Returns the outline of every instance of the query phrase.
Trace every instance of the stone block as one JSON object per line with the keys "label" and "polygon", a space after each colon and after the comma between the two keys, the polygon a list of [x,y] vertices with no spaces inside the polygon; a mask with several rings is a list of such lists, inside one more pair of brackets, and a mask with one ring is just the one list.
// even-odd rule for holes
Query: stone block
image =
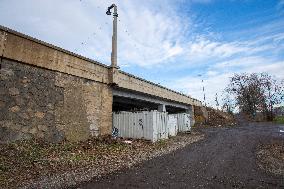
{"label": "stone block", "polygon": [[45,125],[38,125],[38,130],[41,131],[45,132],[48,131],[48,127]]}
{"label": "stone block", "polygon": [[36,111],[38,112],[35,112],[34,116],[40,119],[43,119],[45,115],[45,113],[43,112]]}
{"label": "stone block", "polygon": [[[89,138],[94,125],[96,126],[96,134],[111,134],[112,122],[111,116],[112,114],[112,90],[108,85],[65,74],[43,69],[12,61],[3,59],[1,65],[2,69],[7,70],[4,75],[8,77],[4,82],[0,82],[1,95],[0,96],[0,107],[4,107],[4,110],[0,112],[0,118],[8,121],[13,120],[13,126],[9,123],[5,132],[11,131],[12,134],[8,137],[11,141],[13,136],[16,138],[28,136],[39,137],[50,142],[62,141],[64,139],[71,141],[78,141],[85,140]],[[15,135],[16,130],[20,133],[24,133],[28,135],[21,134]]]}
{"label": "stone block", "polygon": [[24,77],[24,78],[20,80],[21,83],[26,84],[30,83],[32,81],[29,79],[26,78],[28,77]]}
{"label": "stone block", "polygon": [[0,101],[0,109],[4,108],[5,106],[5,102],[1,100]]}
{"label": "stone block", "polygon": [[24,140],[31,139],[32,137],[32,135],[27,133],[24,133],[10,129],[11,128],[0,127],[0,143],[7,143],[12,142],[18,140]]}
{"label": "stone block", "polygon": [[24,126],[21,128],[21,132],[25,133],[29,133],[30,129],[31,129],[30,126]]}
{"label": "stone block", "polygon": [[32,127],[29,131],[29,133],[35,136],[38,132],[38,129],[36,127]]}
{"label": "stone block", "polygon": [[44,132],[40,131],[36,133],[36,138],[40,138],[41,139],[45,138],[45,136],[46,136]]}
{"label": "stone block", "polygon": [[14,72],[10,69],[1,68],[0,71],[0,80],[7,80],[13,76],[14,74]]}
{"label": "stone block", "polygon": [[9,93],[11,96],[15,96],[20,94],[19,89],[14,87],[13,88],[9,88]]}
{"label": "stone block", "polygon": [[15,131],[20,131],[22,127],[22,125],[14,121],[8,120],[2,120],[4,121],[0,121],[0,127],[10,128],[8,129]]}
{"label": "stone block", "polygon": [[27,113],[23,112],[25,113],[19,113],[19,116],[22,118],[27,120],[31,118],[30,117]]}
{"label": "stone block", "polygon": [[25,101],[22,97],[18,96],[14,98],[15,102],[18,106],[24,106],[25,105]]}
{"label": "stone block", "polygon": [[8,109],[10,110],[10,111],[15,113],[20,111],[20,107],[18,106],[14,106]]}
{"label": "stone block", "polygon": [[50,110],[54,110],[54,104],[49,103],[48,105],[47,103],[47,108]]}

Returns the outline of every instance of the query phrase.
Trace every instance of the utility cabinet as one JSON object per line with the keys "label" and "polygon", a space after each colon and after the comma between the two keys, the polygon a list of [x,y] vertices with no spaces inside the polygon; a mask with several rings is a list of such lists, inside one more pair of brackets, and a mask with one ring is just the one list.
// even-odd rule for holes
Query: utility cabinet
{"label": "utility cabinet", "polygon": [[115,113],[113,113],[113,127],[117,129],[118,131],[118,135],[119,137],[130,138],[136,138],[150,140],[154,142],[161,139],[167,139],[168,137],[168,129],[167,125],[168,119],[168,113],[166,112],[159,112],[155,110],[153,111],[128,112],[124,111]]}
{"label": "utility cabinet", "polygon": [[177,114],[169,114],[168,117],[168,124],[167,122],[169,136],[176,136],[178,132],[177,118]]}
{"label": "utility cabinet", "polygon": [[191,119],[190,114],[184,113],[175,114],[177,115],[177,122],[178,128],[178,132],[189,132],[191,129],[191,125],[190,121]]}

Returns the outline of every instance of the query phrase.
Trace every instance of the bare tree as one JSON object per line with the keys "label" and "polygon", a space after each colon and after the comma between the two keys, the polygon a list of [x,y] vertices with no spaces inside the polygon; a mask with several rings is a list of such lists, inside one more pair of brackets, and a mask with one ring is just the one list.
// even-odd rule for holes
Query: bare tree
{"label": "bare tree", "polygon": [[235,109],[235,106],[234,101],[229,94],[225,94],[225,97],[222,98],[222,111],[226,112],[230,114],[234,114],[233,113]]}
{"label": "bare tree", "polygon": [[263,101],[262,103],[263,111],[266,115],[268,120],[270,121],[274,119],[273,110],[274,106],[283,102],[284,98],[284,81],[279,82],[274,78],[266,73],[262,73],[261,76],[261,80],[262,84],[261,86],[263,93]]}
{"label": "bare tree", "polygon": [[231,95],[234,96],[235,100],[236,106],[238,106],[240,111],[254,118],[257,112],[262,112],[265,117],[269,120],[273,120],[273,107],[276,105],[281,103],[284,99],[283,86],[283,82],[279,83],[276,79],[266,73],[257,74],[255,73],[250,74],[244,73],[242,74],[235,74],[231,79],[230,77],[230,82],[226,89],[226,92]]}

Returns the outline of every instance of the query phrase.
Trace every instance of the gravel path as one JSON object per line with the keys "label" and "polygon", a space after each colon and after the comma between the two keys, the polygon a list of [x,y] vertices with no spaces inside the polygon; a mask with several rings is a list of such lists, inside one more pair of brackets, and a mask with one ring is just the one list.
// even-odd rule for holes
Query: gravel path
{"label": "gravel path", "polygon": [[214,128],[202,129],[206,136],[204,140],[193,144],[169,154],[155,158],[129,169],[125,169],[119,172],[77,186],[76,188],[284,188],[284,176],[276,176],[264,171],[257,166],[256,153],[260,144],[267,144],[276,141],[284,141],[284,134],[279,132],[280,128],[284,130],[284,126],[280,126],[265,124],[261,124],[255,125],[254,124],[231,128]]}

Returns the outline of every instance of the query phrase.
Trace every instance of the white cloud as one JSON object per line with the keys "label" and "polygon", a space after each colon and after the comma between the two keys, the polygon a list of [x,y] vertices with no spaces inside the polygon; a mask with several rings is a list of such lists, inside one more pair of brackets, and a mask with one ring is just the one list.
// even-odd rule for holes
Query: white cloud
{"label": "white cloud", "polygon": [[241,56],[243,57],[248,56],[257,55],[262,52],[271,52],[269,53],[277,52],[284,49],[283,42],[284,37],[284,33],[278,33],[278,34],[260,37],[253,40],[241,41],[224,42],[222,41],[210,40],[203,37],[198,37],[192,42],[185,44],[188,46],[187,57],[194,62],[195,61],[203,61],[215,59],[221,61],[227,58],[232,58],[235,56]]}
{"label": "white cloud", "polygon": [[213,41],[206,39],[202,38],[198,38],[195,42],[189,44],[189,56],[194,56],[198,58],[198,57],[202,59],[211,57],[224,58],[229,57],[235,54],[243,52],[247,52],[249,48],[240,44],[235,42],[229,43],[221,42],[217,41]]}
{"label": "white cloud", "polygon": [[[226,41],[222,40],[222,34],[216,34],[209,31],[205,36],[202,25],[189,16],[184,19],[175,9],[175,1],[151,0],[147,1],[133,0],[115,1],[109,0],[34,0],[1,0],[0,13],[0,24],[7,26],[32,36],[99,61],[110,65],[112,22],[112,17],[105,15],[106,8],[114,2],[118,5],[119,20],[118,25],[118,63],[123,68],[135,66],[150,68],[158,66],[162,69],[178,69],[182,72],[187,67],[188,75],[181,78],[179,74],[173,78],[169,73],[166,79],[172,81],[165,84],[171,88],[185,92],[198,99],[203,99],[201,78],[193,74],[192,69],[197,66],[202,67],[197,71],[203,74],[205,88],[208,102],[214,105],[215,93],[220,94],[227,82],[229,76],[236,72],[268,72],[279,77],[284,75],[283,57],[278,58],[284,50],[283,21],[277,21],[244,31],[238,36],[245,36],[249,33],[256,33],[256,39],[241,39],[237,38]],[[194,3],[210,3],[212,0],[193,0]],[[193,29],[202,27],[202,33]],[[275,54],[276,58],[270,58]]]}
{"label": "white cloud", "polygon": [[221,102],[223,91],[229,82],[229,78],[233,76],[236,73],[258,73],[265,72],[276,77],[277,79],[282,80],[284,79],[284,61],[279,61],[262,57],[252,56],[253,57],[238,58],[222,62],[216,65],[212,65],[203,75],[198,77],[197,75],[188,76],[174,80],[168,83],[168,87],[173,88],[178,91],[181,91],[192,96],[192,97],[203,100],[203,95],[202,87],[204,86],[205,89],[206,103],[212,106],[216,107],[215,97],[216,99],[216,92],[218,95],[219,104]]}
{"label": "white cloud", "polygon": [[[54,0],[45,1],[41,0],[26,0],[22,1],[10,0],[2,0],[0,10],[0,24],[7,26],[67,49],[81,54],[90,58],[96,59],[104,63],[109,64],[110,60],[112,24],[112,17],[105,15],[107,7],[113,3],[113,1],[87,0],[75,0],[71,1],[63,0],[60,1]],[[142,66],[148,66],[160,64],[184,52],[180,43],[183,39],[183,34],[190,25],[189,21],[186,22],[176,15],[173,8],[169,8],[172,2],[163,2],[159,4],[155,1],[115,1],[118,6],[119,19],[118,26],[118,58],[121,65],[129,65],[134,64]]]}
{"label": "white cloud", "polygon": [[[215,59],[219,61],[240,54],[251,55],[258,52],[271,50],[275,51],[275,45],[279,45],[283,39],[283,35],[274,36],[274,44],[265,44],[263,39],[270,40],[261,38],[250,41],[237,41],[225,42],[221,40],[209,39],[210,36],[201,35],[190,31],[198,24],[193,22],[190,17],[185,19],[178,14],[175,10],[173,1],[115,1],[118,6],[119,16],[118,31],[118,62],[122,67],[126,66],[137,65],[145,67],[151,67],[165,64],[171,60],[180,60],[179,66],[185,65],[190,66],[197,63],[201,64],[205,64],[210,60]],[[2,24],[59,46],[78,53],[106,64],[110,64],[111,42],[112,22],[112,18],[105,14],[106,8],[114,1],[108,0],[104,1],[96,0],[73,0],[69,1],[65,0],[51,0],[47,1],[41,0],[25,0],[21,1],[13,0],[2,0],[0,10],[0,24]],[[183,37],[190,32],[192,37],[188,38]],[[211,2],[207,0],[199,0],[195,2]]]}
{"label": "white cloud", "polygon": [[284,78],[284,61],[276,61],[278,62],[273,62],[266,64],[263,62],[256,66],[247,68],[247,72],[250,73],[257,73],[266,72],[272,75],[273,75],[280,80],[283,80]]}
{"label": "white cloud", "polygon": [[[267,59],[262,57],[256,56],[250,56],[246,57],[240,57],[233,59],[225,61],[218,63],[213,66],[216,69],[229,69],[231,70],[237,68],[245,68],[254,67],[267,62]],[[271,62],[271,60],[268,61]]]}
{"label": "white cloud", "polygon": [[270,58],[266,58],[259,56],[251,56],[247,57],[242,57],[222,62],[212,66],[213,69],[218,70],[234,72],[238,72],[257,73],[266,72],[279,78],[284,79],[284,61],[280,60],[281,61]]}

